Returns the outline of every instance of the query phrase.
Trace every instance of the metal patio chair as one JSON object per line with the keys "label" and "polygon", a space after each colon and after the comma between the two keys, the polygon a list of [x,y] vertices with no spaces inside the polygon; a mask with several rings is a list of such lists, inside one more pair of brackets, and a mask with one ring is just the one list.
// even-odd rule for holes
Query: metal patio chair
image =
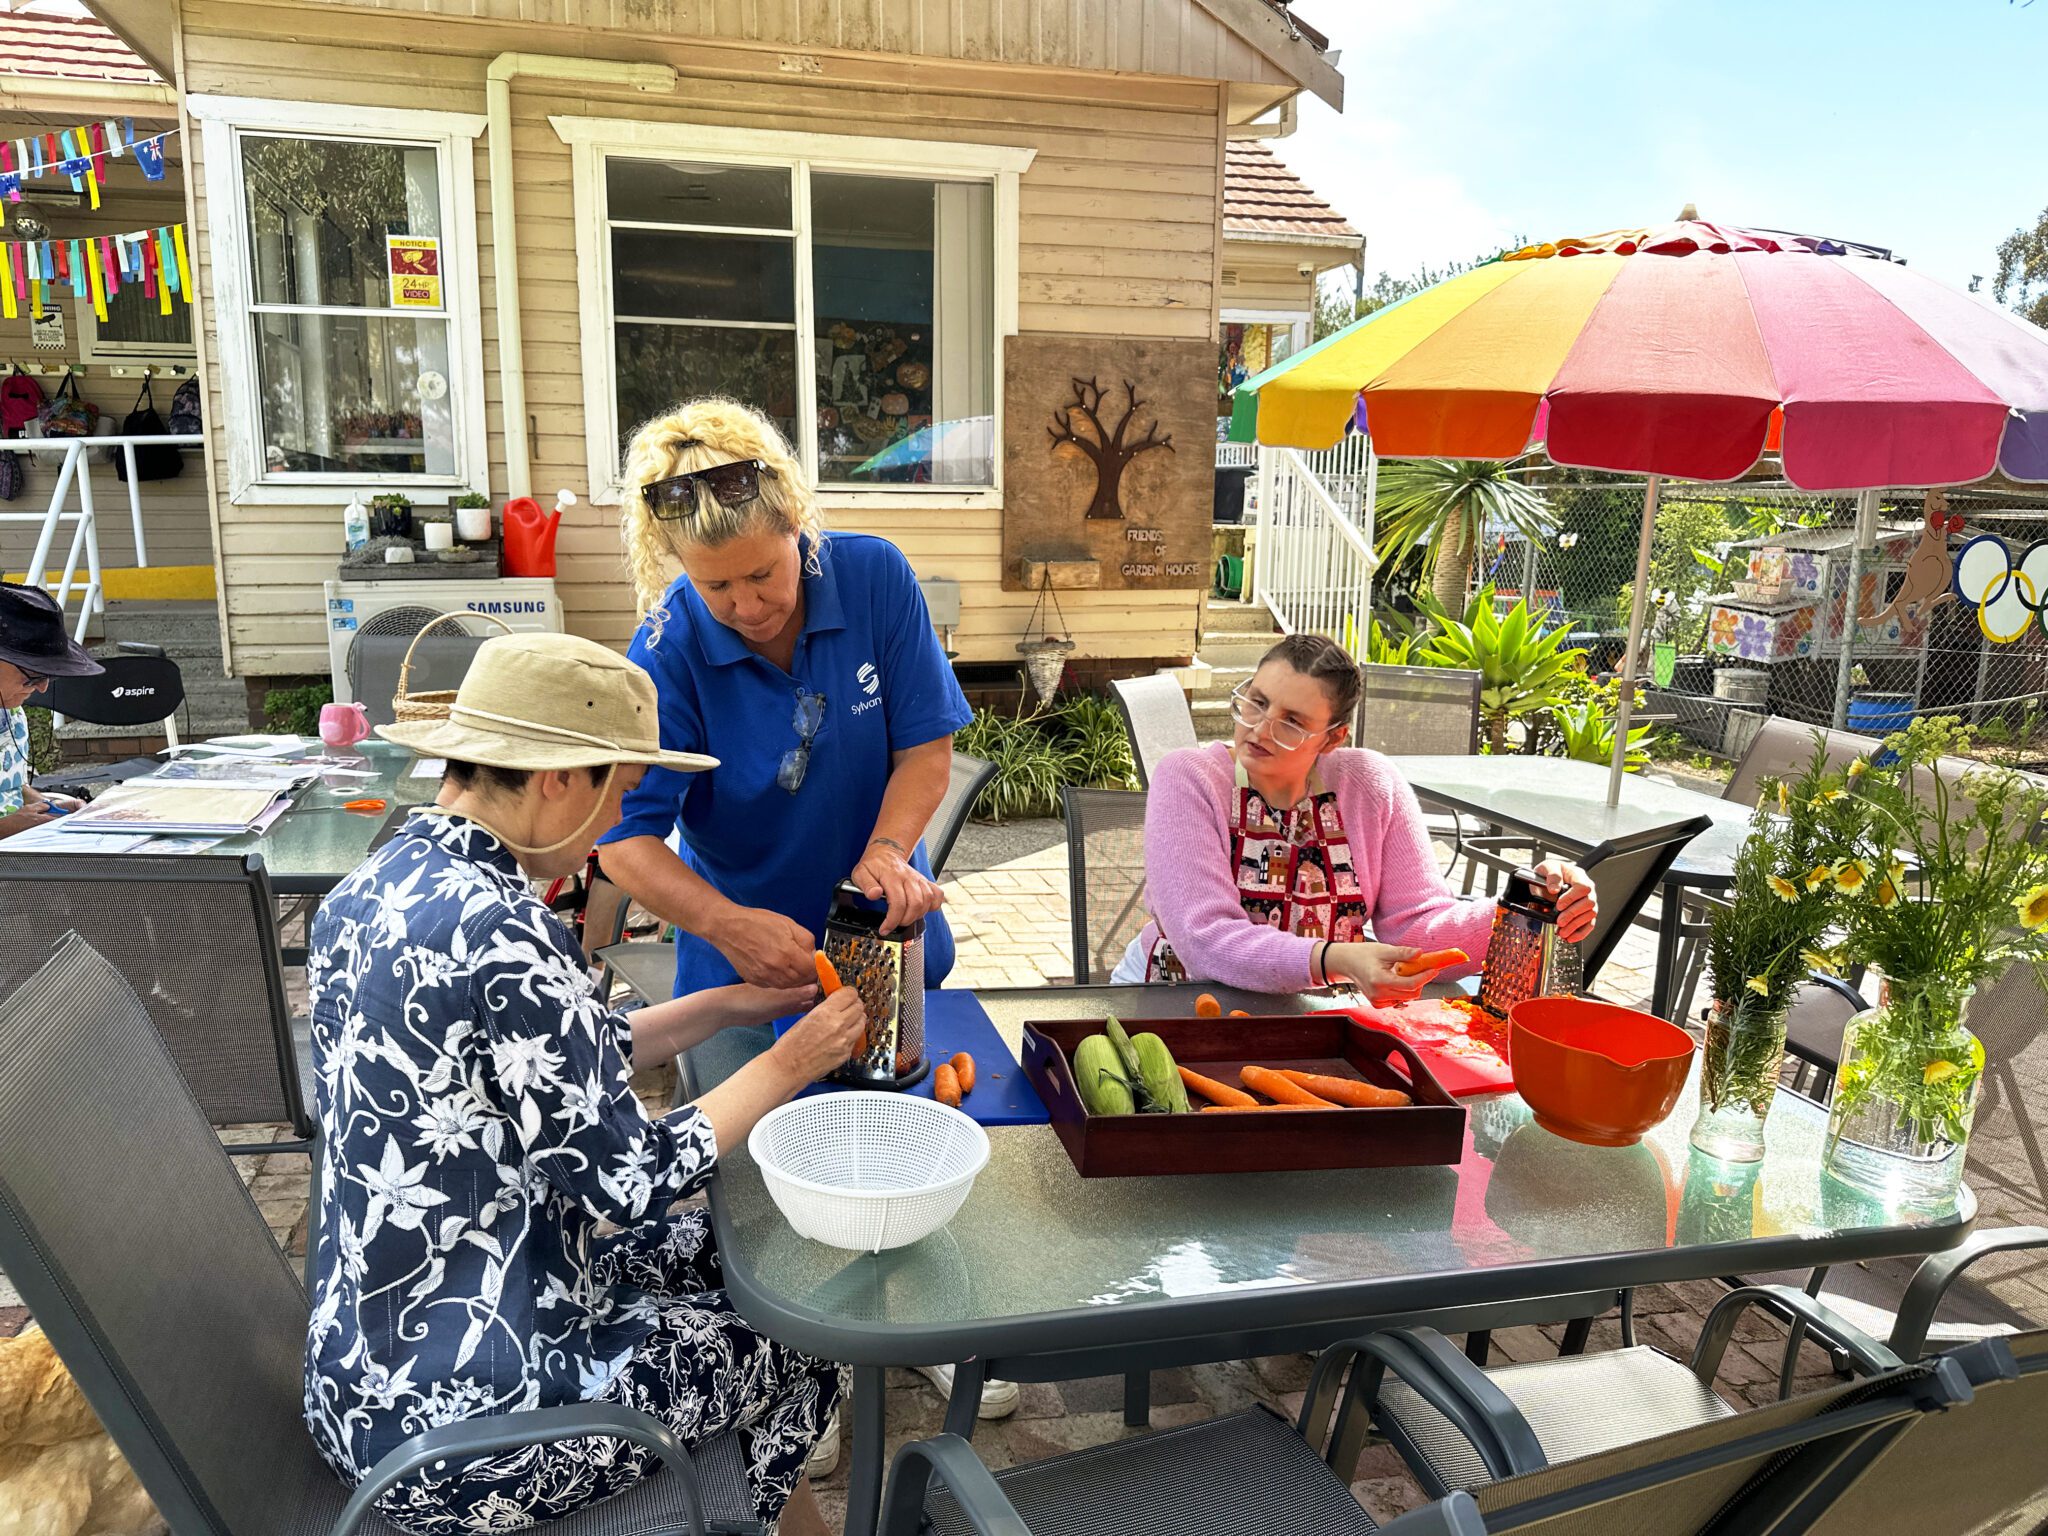
{"label": "metal patio chair", "polygon": [[1125,720],[1140,790],[1148,788],[1157,762],[1169,752],[1198,745],[1191,711],[1180,683],[1168,673],[1156,673],[1149,676],[1111,680],[1111,693]]}
{"label": "metal patio chair", "polygon": [[[1777,1511],[1803,1508],[1808,1522],[1936,1411],[1969,1405],[1978,1391],[2003,1390],[2019,1372],[2010,1350],[1997,1341],[1975,1346],[1967,1357],[1885,1368],[1875,1377],[1743,1413],[1702,1414],[1652,1439],[1630,1439],[1568,1459],[1552,1458],[1507,1393],[1429,1330],[1398,1330],[1343,1342],[1324,1353],[1294,1426],[1263,1408],[991,1472],[960,1437],[948,1434],[903,1446],[890,1473],[880,1527],[882,1536],[1010,1536],[1115,1530],[1200,1531],[1206,1536],[1365,1536],[1379,1529],[1347,1486],[1365,1441],[1368,1402],[1386,1395],[1388,1373],[1455,1426],[1485,1474],[1478,1497],[1459,1489],[1385,1526],[1389,1536],[1466,1536],[1527,1530],[1586,1536],[1693,1536],[1708,1529],[1797,1531],[1805,1524],[1773,1525]],[[1570,1406],[1576,1419],[1628,1419],[1622,1405],[1580,1399]],[[1589,1373],[1610,1357],[1594,1356],[1567,1363]],[[1796,1293],[1783,1306],[1819,1311]]]}
{"label": "metal patio chair", "polygon": [[[286,998],[274,896],[259,855],[9,854],[0,843],[0,995],[43,964],[55,942],[74,932],[90,942],[140,996],[208,1120],[217,1126],[283,1124],[288,1132],[283,1140],[234,1144],[233,1154],[312,1153],[317,1132],[309,1107],[310,1022],[293,1019]],[[108,1081],[103,1086],[117,1112],[128,1085]]]}
{"label": "metal patio chair", "polygon": [[[544,1529],[566,1536],[659,1536],[663,1533],[757,1532],[735,1435],[688,1452],[658,1420],[614,1404],[584,1404],[461,1421],[422,1433],[391,1452],[352,1497],[320,1459],[302,1418],[302,1363],[309,1320],[307,1300],[143,1007],[123,977],[80,936],[65,938],[36,973],[0,1000],[0,1263],[173,1531],[185,1536],[396,1536],[369,1505],[395,1479],[434,1462],[599,1435],[648,1445],[666,1468],[630,1491]],[[108,1083],[119,1084],[119,1135],[109,1135]]]}
{"label": "metal patio chair", "polygon": [[996,771],[993,763],[956,751],[952,755],[948,788],[925,828],[923,839],[934,879],[941,877],[957,838],[983,788]]}
{"label": "metal patio chair", "polygon": [[1068,852],[1071,938],[1075,984],[1083,986],[1107,981],[1128,947],[1146,923],[1144,833],[1147,792],[1066,787],[1061,791]]}
{"label": "metal patio chair", "polygon": [[[1352,744],[1392,757],[1424,755],[1473,755],[1479,750],[1482,677],[1477,670],[1376,664],[1361,665],[1363,685],[1351,732]],[[1450,843],[1453,852],[1445,870],[1447,877],[1464,851],[1464,839],[1486,832],[1484,821],[1447,811],[1426,813],[1425,825],[1433,839]]]}
{"label": "metal patio chair", "polygon": [[348,653],[348,673],[352,699],[363,704],[371,726],[394,723],[394,701],[406,655],[411,651],[412,664],[408,682],[411,691],[454,690],[460,686],[479,647],[498,631],[473,634],[445,626],[415,643],[413,634],[361,634]]}

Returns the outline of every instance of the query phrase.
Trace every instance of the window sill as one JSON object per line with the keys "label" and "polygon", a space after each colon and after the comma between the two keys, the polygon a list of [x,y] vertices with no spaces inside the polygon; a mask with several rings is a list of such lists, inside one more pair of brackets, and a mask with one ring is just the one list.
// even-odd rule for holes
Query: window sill
{"label": "window sill", "polygon": [[[878,487],[872,490],[853,491],[836,489],[814,492],[814,498],[821,511],[867,511],[879,507],[941,511],[1003,511],[1003,491],[990,489],[955,492],[921,490],[911,487]],[[614,485],[594,493],[590,499],[594,506],[619,507],[624,501],[623,487]]]}
{"label": "window sill", "polygon": [[415,506],[440,507],[449,505],[457,497],[472,490],[483,491],[484,487],[445,482],[428,485],[407,484],[389,477],[366,476],[360,479],[338,479],[329,483],[256,482],[233,489],[229,497],[230,506],[329,506],[338,512],[358,493],[367,503],[373,495],[395,491],[404,493]]}

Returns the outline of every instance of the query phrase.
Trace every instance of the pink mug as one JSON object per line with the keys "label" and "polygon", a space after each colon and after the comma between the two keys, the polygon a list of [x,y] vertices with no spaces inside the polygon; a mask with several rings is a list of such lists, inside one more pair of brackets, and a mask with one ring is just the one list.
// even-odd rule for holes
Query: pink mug
{"label": "pink mug", "polygon": [[331,750],[343,750],[365,739],[370,733],[365,704],[360,703],[331,703],[322,705],[319,716],[319,736],[324,745]]}

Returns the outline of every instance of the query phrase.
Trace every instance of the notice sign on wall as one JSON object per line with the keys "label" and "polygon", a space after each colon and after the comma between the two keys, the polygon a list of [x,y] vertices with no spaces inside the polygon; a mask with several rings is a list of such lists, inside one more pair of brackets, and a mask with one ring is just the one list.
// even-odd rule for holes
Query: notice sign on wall
{"label": "notice sign on wall", "polygon": [[387,236],[390,301],[392,308],[438,309],[442,307],[442,283],[439,265],[439,241],[435,237],[394,236]]}

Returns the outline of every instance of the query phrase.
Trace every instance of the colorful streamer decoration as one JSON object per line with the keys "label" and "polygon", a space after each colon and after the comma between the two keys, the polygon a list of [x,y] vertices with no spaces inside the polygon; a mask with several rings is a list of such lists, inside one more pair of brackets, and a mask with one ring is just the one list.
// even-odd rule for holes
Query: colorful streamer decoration
{"label": "colorful streamer decoration", "polygon": [[177,128],[138,138],[133,118],[109,119],[0,143],[0,200],[19,202],[23,180],[61,174],[69,180],[72,190],[85,192],[93,209],[101,207],[101,186],[107,179],[108,161],[132,152],[146,180],[161,181],[167,172],[164,142]]}
{"label": "colorful streamer decoration", "polygon": [[43,312],[46,289],[64,283],[75,297],[90,300],[97,320],[107,321],[106,303],[126,284],[140,284],[145,296],[156,299],[160,314],[171,314],[173,294],[193,302],[185,227],[182,223],[116,234],[69,240],[0,242],[0,318],[16,319],[24,302],[37,317]]}

